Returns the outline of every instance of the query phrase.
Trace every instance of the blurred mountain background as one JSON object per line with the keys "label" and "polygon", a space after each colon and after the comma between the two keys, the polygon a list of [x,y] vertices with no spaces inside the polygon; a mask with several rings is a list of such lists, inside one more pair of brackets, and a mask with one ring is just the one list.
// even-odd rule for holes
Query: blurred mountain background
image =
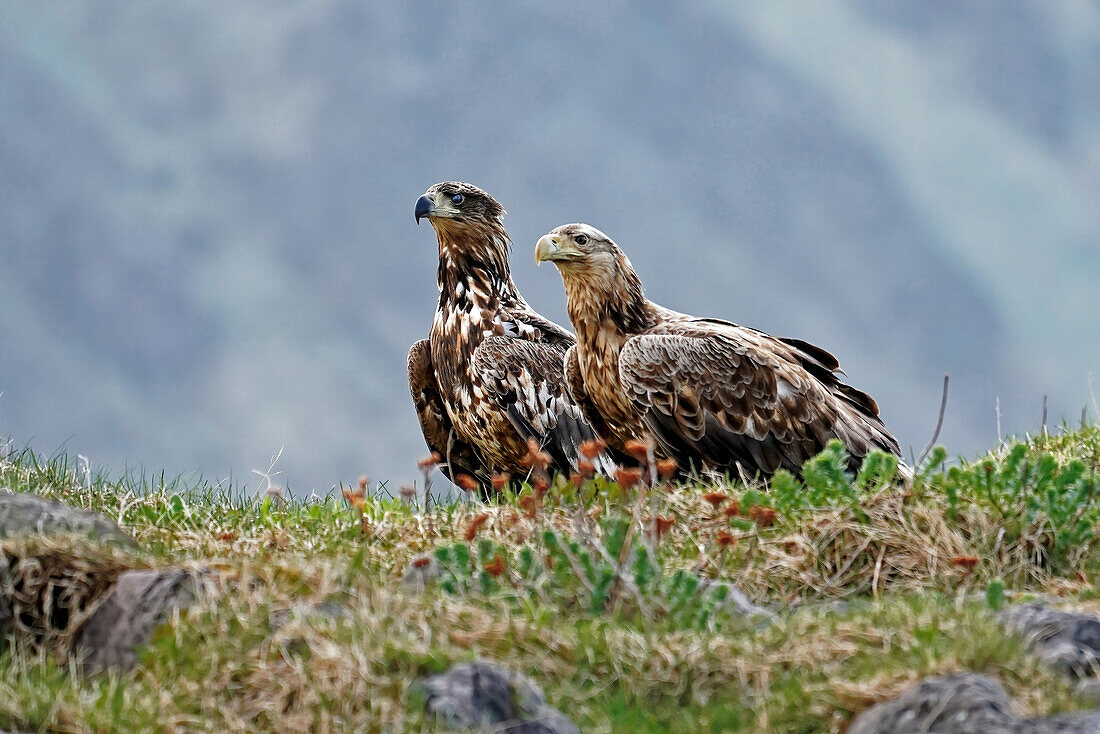
{"label": "blurred mountain background", "polygon": [[854,384],[872,393],[906,450],[919,451],[935,425],[943,373],[953,377],[942,443],[960,455],[985,450],[1003,433],[1039,430],[1043,395],[1049,395],[1049,422],[1076,421],[1100,389],[1100,296],[1100,2],[1081,0],[589,3],[307,0],[300,2],[26,2],[0,3],[0,433],[46,453],[62,446],[115,473],[141,465],[246,482],[282,448],[276,481],[303,495],[367,473],[378,480],[412,478],[423,446],[406,387],[405,351],[428,330],[435,300],[435,241],[431,227],[413,225],[413,202],[432,182],[470,180],[501,199],[516,247],[515,276],[532,305],[567,324],[559,275],[533,266],[536,237],[567,221],[587,221],[608,233],[630,254],[654,301],[808,340],[835,352]]}

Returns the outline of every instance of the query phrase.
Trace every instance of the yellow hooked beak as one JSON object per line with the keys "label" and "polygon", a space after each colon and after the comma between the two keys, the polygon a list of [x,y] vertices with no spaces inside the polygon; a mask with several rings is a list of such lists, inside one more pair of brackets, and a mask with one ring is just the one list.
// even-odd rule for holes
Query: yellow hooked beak
{"label": "yellow hooked beak", "polygon": [[541,237],[537,242],[535,250],[536,265],[540,264],[544,261],[553,261],[561,251],[560,243],[560,239],[557,235],[548,234]]}

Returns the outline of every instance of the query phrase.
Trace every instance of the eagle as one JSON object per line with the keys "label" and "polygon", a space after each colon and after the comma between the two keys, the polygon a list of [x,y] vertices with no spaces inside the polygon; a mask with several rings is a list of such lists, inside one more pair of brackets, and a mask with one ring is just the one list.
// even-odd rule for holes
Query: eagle
{"label": "eagle", "polygon": [[[506,473],[517,479],[529,475],[531,464],[529,439],[536,440],[552,471],[567,473],[577,469],[582,444],[596,438],[577,404],[570,398],[563,378],[563,359],[575,340],[571,333],[532,310],[512,280],[509,259],[511,242],[502,221],[505,210],[491,195],[467,182],[444,182],[433,185],[415,202],[415,220],[429,219],[438,240],[438,300],[429,336],[413,344],[407,357],[410,390],[428,448],[441,457],[440,468],[449,479],[461,481],[463,473],[476,480],[486,495],[495,475]],[[596,470],[611,472],[610,460],[601,453],[593,463]]]}
{"label": "eagle", "polygon": [[569,315],[578,340],[565,357],[566,378],[571,394],[612,447],[621,448],[626,441],[652,435],[659,452],[676,460],[681,469],[724,472],[740,477],[769,477],[782,468],[800,476],[803,464],[836,438],[846,446],[853,472],[872,449],[900,456],[899,445],[880,419],[875,401],[867,394],[840,381],[838,361],[825,350],[801,340],[777,337],[720,319],[696,317],[670,310],[646,299],[641,282],[625,253],[606,235],[590,225],[577,223],[560,226],[537,240],[536,262],[552,261],[563,278]]}

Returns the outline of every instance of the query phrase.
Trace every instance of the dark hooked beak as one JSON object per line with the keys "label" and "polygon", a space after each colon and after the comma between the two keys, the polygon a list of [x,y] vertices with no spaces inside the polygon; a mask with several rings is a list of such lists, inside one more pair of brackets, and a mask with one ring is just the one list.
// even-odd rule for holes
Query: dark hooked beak
{"label": "dark hooked beak", "polygon": [[422,195],[416,202],[415,211],[415,218],[418,225],[421,218],[430,216],[432,210],[434,206],[434,202],[426,195]]}

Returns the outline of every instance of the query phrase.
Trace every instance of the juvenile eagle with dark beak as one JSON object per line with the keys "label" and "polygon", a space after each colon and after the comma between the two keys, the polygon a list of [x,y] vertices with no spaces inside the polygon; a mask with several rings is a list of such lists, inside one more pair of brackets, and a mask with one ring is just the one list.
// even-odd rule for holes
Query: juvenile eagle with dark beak
{"label": "juvenile eagle with dark beak", "polygon": [[900,456],[899,445],[880,420],[876,403],[865,393],[839,381],[837,360],[826,351],[801,340],[781,338],[722,320],[695,317],[670,310],[644,298],[642,283],[623,251],[607,235],[584,223],[558,227],[537,241],[536,260],[554,262],[563,278],[570,317],[579,341],[567,352],[565,368],[570,391],[577,403],[596,412],[608,442],[619,449],[628,440],[650,434],[657,440],[658,452],[676,459],[681,468],[724,471],[733,475],[769,477],[781,468],[799,475],[805,461],[820,452],[831,439],[838,438],[846,445],[853,471],[870,451],[878,449]]}
{"label": "juvenile eagle with dark beak", "polygon": [[[530,471],[528,439],[533,437],[551,458],[551,471],[576,471],[580,444],[596,436],[564,386],[563,358],[575,341],[568,331],[541,316],[528,305],[512,280],[509,262],[510,240],[501,220],[505,211],[491,195],[468,183],[445,182],[431,186],[415,203],[415,220],[428,219],[436,232],[439,256],[437,278],[439,297],[429,337],[416,342],[409,351],[408,366],[411,393],[428,447],[444,458],[441,468],[452,481],[461,473],[475,478],[487,493],[493,473],[506,472],[521,480]],[[598,456],[597,469],[610,472],[611,463]]]}

